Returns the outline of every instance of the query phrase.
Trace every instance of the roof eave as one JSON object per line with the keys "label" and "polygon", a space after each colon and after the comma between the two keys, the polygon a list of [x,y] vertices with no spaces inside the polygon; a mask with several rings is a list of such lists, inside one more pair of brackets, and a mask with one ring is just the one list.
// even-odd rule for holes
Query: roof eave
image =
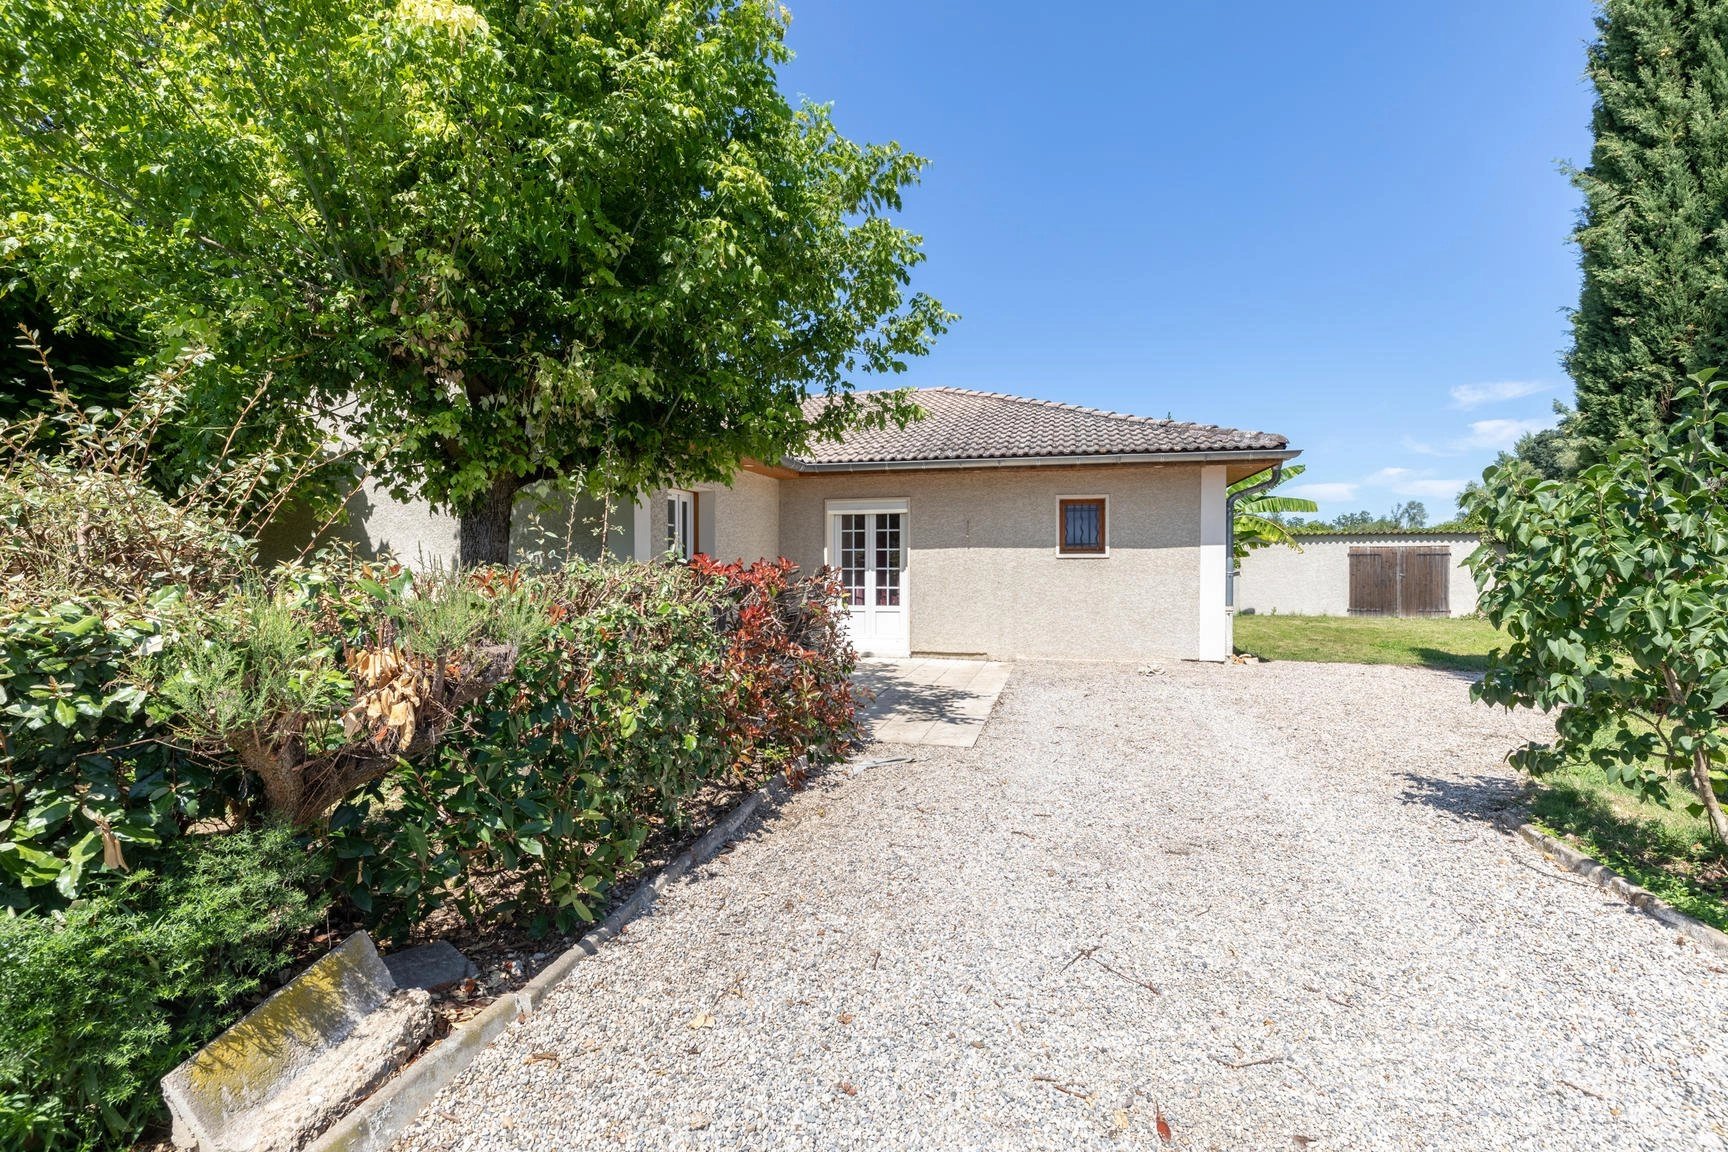
{"label": "roof eave", "polygon": [[885,461],[879,460],[818,463],[788,458],[782,464],[801,474],[959,469],[1127,464],[1222,464],[1263,463],[1265,468],[1300,456],[1300,450],[1286,448],[1138,453],[1103,453],[1051,456],[981,457]]}

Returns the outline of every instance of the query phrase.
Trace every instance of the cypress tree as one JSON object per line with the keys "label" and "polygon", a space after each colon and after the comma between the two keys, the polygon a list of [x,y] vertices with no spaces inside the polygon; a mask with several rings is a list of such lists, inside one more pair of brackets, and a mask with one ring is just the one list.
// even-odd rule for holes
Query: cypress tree
{"label": "cypress tree", "polygon": [[1667,421],[1672,396],[1690,373],[1705,367],[1728,367],[1728,50],[1728,0],[1605,0],[1597,21],[1599,37],[1589,49],[1588,74],[1596,89],[1590,166],[1574,176],[1586,200],[1575,238],[1581,252],[1583,289],[1566,366],[1577,385],[1578,413],[1570,429],[1587,457],[1596,457],[1619,436],[1642,434]]}

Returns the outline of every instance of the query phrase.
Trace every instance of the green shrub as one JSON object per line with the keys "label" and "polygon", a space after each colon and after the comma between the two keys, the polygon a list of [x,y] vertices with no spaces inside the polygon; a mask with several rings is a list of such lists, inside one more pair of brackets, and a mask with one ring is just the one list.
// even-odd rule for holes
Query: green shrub
{"label": "green shrub", "polygon": [[395,565],[374,565],[331,556],[315,567],[289,566],[250,581],[184,627],[187,634],[147,670],[156,687],[156,714],[190,749],[230,767],[253,801],[246,807],[307,830],[321,829],[334,806],[406,761],[421,761],[434,752],[442,731],[511,672],[520,635],[533,635],[513,592],[485,586],[492,573],[416,575]]}
{"label": "green shrub", "polygon": [[163,1114],[157,1080],[241,1015],[252,997],[290,959],[286,948],[322,916],[321,904],[307,895],[318,887],[318,864],[284,831],[276,830],[180,839],[154,871],[139,870],[58,912],[0,916],[0,1145],[11,1148],[127,1147]]}
{"label": "green shrub", "polygon": [[153,466],[156,438],[184,412],[189,379],[209,362],[194,350],[139,383],[133,405],[122,411],[80,408],[49,373],[38,416],[0,422],[0,908],[58,907],[76,896],[97,870],[148,864],[154,853],[198,820],[224,813],[241,775],[173,748],[149,716],[149,683],[137,676],[136,662],[172,641],[181,625],[211,613],[255,564],[244,529],[283,492],[326,463],[269,449],[244,455],[229,450],[256,440],[238,428],[209,430],[224,447],[194,468],[172,470],[185,484],[170,495]]}
{"label": "green shrub", "polygon": [[59,904],[76,897],[87,877],[106,859],[113,867],[139,864],[220,801],[213,771],[154,739],[145,711],[146,691],[127,675],[131,661],[163,644],[166,615],[179,600],[172,588],[136,605],[89,598],[0,610],[0,906],[12,908]]}
{"label": "green shrub", "polygon": [[524,638],[512,674],[447,734],[433,755],[400,768],[338,809],[330,828],[345,894],[387,934],[399,934],[451,899],[470,917],[496,920],[525,911],[537,927],[569,928],[591,919],[608,884],[635,858],[653,818],[676,818],[678,802],[729,765],[729,744],[720,682],[715,676],[724,642],[716,627],[714,586],[686,569],[667,566],[577,564],[557,572],[520,578],[518,593],[539,606],[539,633]]}
{"label": "green shrub", "polygon": [[1510,640],[1494,654],[1476,696],[1493,704],[1555,711],[1558,738],[1552,748],[1532,746],[1515,754],[1513,763],[1533,771],[1550,771],[1568,762],[1588,762],[1620,784],[1660,799],[1676,784],[1688,791],[1720,844],[1728,841],[1728,529],[1728,388],[1705,373],[1674,398],[1675,418],[1668,428],[1617,444],[1607,459],[1568,481],[1535,481],[1508,467],[1490,470],[1475,505],[1492,537],[1471,558],[1486,615]]}

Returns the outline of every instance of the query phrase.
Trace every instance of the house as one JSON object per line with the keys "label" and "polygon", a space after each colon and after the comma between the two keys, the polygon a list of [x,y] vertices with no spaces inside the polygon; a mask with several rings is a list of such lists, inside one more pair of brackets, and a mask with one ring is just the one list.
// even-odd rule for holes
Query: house
{"label": "house", "polygon": [[[777,464],[747,464],[730,482],[657,492],[631,506],[609,509],[530,494],[517,508],[512,543],[517,556],[530,560],[601,552],[646,559],[668,552],[747,560],[784,555],[806,568],[835,567],[846,592],[854,641],[868,655],[983,655],[995,658],[1226,659],[1232,642],[1227,596],[1227,487],[1296,456],[1283,436],[1123,414],[996,393],[935,386],[915,391],[926,418],[903,429],[864,430]],[[373,494],[354,520],[363,547],[391,550],[405,559],[447,559],[455,554],[455,521]]]}
{"label": "house", "polygon": [[1333,532],[1299,535],[1300,550],[1276,546],[1255,550],[1242,560],[1236,587],[1236,605],[1239,612],[1308,615],[1463,616],[1476,611],[1478,588],[1464,561],[1480,546],[1480,536],[1469,532],[1433,532],[1413,531],[1366,533]]}

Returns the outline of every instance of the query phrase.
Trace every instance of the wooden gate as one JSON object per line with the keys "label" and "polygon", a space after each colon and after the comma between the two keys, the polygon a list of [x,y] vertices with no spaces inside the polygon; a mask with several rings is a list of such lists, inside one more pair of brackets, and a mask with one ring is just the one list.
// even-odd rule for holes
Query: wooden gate
{"label": "wooden gate", "polygon": [[1350,549],[1349,610],[1352,615],[1387,616],[1450,616],[1449,595],[1451,552],[1449,547],[1419,546],[1415,547],[1354,547]]}

